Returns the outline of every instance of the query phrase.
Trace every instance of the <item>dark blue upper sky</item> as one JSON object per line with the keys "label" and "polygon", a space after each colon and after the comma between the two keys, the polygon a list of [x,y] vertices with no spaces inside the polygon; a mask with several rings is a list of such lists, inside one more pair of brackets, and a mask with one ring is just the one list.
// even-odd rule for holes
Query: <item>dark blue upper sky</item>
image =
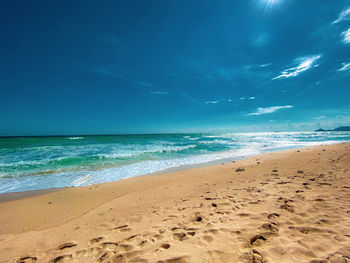
{"label": "dark blue upper sky", "polygon": [[327,128],[350,124],[350,0],[321,1],[317,0],[222,0],[218,1],[206,0],[161,0],[41,1],[14,0],[2,2],[0,10],[0,135],[86,134],[105,133],[134,133],[208,131],[310,130],[321,126]]}

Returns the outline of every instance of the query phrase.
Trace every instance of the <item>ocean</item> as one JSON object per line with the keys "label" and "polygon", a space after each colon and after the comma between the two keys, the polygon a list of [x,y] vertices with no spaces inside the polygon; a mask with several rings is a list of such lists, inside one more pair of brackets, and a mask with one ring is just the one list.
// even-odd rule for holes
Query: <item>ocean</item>
{"label": "ocean", "polygon": [[172,168],[180,168],[189,165],[200,165],[210,162],[218,162],[224,160],[235,160],[262,153],[301,147],[331,144],[339,142],[350,142],[350,132],[271,132],[267,133],[185,134],[135,135],[54,137],[30,137],[0,138],[0,193],[18,192],[51,188],[85,186],[98,183],[114,181],[131,177],[153,173]]}

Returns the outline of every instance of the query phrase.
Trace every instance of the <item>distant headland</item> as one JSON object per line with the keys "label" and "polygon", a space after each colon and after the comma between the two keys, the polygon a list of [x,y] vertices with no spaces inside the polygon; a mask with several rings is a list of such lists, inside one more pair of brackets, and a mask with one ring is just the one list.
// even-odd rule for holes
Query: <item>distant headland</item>
{"label": "distant headland", "polygon": [[331,131],[350,131],[350,126],[341,126],[343,127],[339,127],[332,130],[327,130],[320,128],[322,129],[318,129],[314,131],[316,132],[320,132]]}

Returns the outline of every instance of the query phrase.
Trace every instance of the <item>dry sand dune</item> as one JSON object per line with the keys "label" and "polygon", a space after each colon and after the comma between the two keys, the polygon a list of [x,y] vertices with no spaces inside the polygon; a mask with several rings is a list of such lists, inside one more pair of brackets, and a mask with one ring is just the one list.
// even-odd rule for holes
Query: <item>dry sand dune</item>
{"label": "dry sand dune", "polygon": [[350,262],[350,144],[339,144],[330,146],[314,147],[256,156],[240,161],[160,175],[145,176],[116,182],[81,188],[70,188],[0,203],[0,262],[156,262],[173,263],[202,262],[292,262],[333,263]]}

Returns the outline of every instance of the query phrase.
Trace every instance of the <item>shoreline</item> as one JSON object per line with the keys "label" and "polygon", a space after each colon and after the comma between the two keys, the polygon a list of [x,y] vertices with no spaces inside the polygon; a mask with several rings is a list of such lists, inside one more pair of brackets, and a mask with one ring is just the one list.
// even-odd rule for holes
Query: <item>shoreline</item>
{"label": "shoreline", "polygon": [[[160,174],[144,175],[112,182],[82,187],[65,188],[54,191],[42,192],[38,195],[27,193],[24,198],[0,202],[0,262],[12,262],[25,257],[35,257],[32,262],[46,262],[65,255],[76,262],[92,262],[119,257],[128,262],[203,262],[204,258],[209,262],[251,262],[244,259],[259,257],[268,262],[309,262],[313,259],[323,259],[332,254],[343,255],[339,249],[350,245],[350,220],[348,216],[350,212],[350,142],[272,152],[251,156],[242,160]],[[296,243],[297,239],[307,245],[301,247]],[[268,217],[279,214],[272,220]],[[239,173],[238,168],[245,169]],[[167,261],[180,258],[176,261]],[[97,241],[100,236],[102,241]]]}
{"label": "shoreline", "polygon": [[268,150],[264,152],[256,154],[253,154],[246,156],[231,157],[198,163],[181,165],[164,169],[150,173],[147,173],[117,180],[113,181],[103,182],[93,184],[85,186],[74,186],[47,188],[43,189],[23,191],[17,192],[10,192],[0,193],[0,203],[3,202],[22,199],[24,198],[31,197],[65,189],[77,188],[84,187],[89,187],[102,184],[118,182],[119,181],[137,177],[149,176],[167,174],[175,172],[179,172],[193,169],[214,166],[216,165],[239,161],[254,157],[271,153],[277,153],[286,151],[297,150],[315,147],[320,147],[330,145],[341,144],[350,142],[334,142],[334,143],[303,147],[293,146],[291,148],[274,150],[270,151]]}

